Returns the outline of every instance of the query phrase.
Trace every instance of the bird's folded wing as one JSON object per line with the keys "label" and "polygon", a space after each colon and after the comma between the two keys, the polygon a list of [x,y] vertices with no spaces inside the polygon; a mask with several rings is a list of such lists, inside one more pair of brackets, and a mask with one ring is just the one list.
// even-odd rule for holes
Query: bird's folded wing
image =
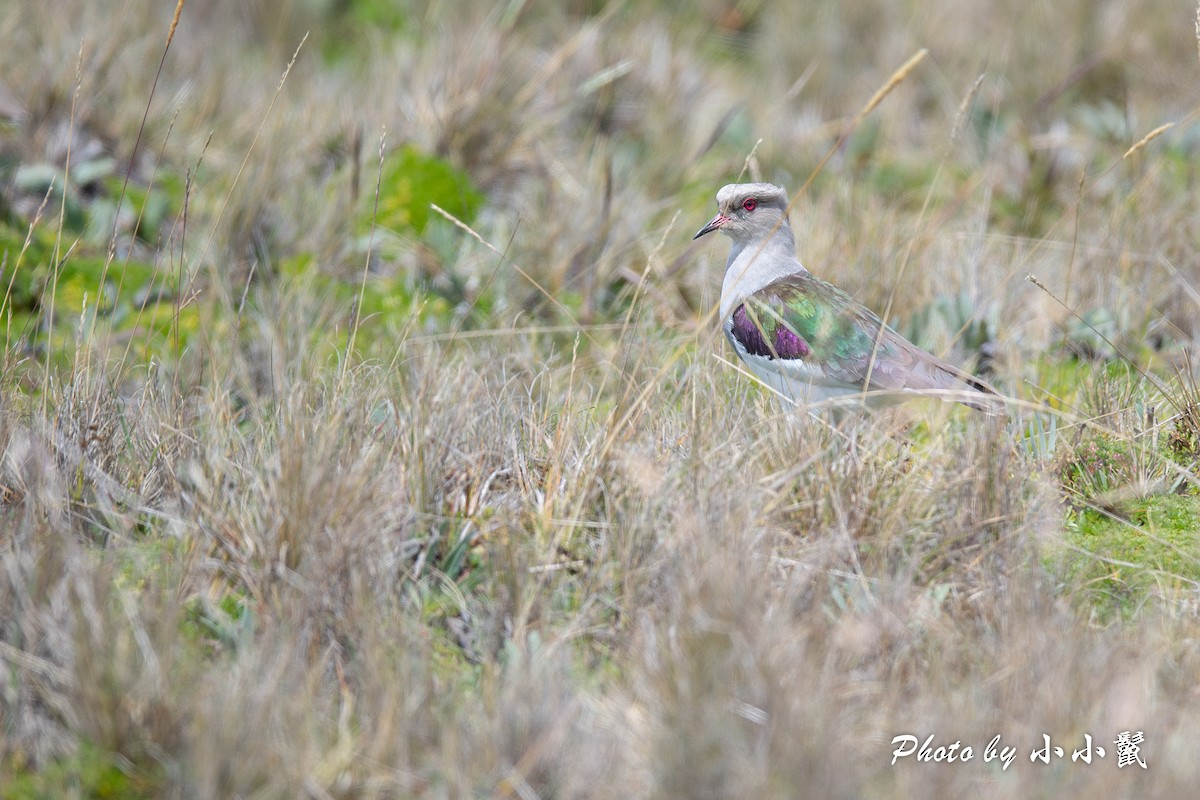
{"label": "bird's folded wing", "polygon": [[751,297],[735,312],[733,334],[751,352],[782,361],[800,359],[809,367],[820,367],[827,378],[851,386],[864,387],[869,390],[987,390],[968,375],[910,343],[880,320],[875,314],[832,285],[807,274],[788,277],[772,283]]}

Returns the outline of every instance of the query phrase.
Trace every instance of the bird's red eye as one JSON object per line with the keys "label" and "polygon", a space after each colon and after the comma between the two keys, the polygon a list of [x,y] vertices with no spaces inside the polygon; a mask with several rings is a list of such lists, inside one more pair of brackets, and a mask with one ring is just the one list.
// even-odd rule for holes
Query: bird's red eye
{"label": "bird's red eye", "polygon": [[753,211],[757,206],[757,200],[753,198],[749,198],[744,201],[742,205],[745,210],[749,212]]}

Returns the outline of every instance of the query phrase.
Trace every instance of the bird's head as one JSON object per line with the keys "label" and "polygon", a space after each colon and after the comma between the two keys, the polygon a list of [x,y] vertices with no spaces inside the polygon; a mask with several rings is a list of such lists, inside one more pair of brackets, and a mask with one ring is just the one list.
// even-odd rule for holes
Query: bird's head
{"label": "bird's head", "polygon": [[746,243],[760,240],[770,236],[782,227],[787,227],[786,210],[788,203],[788,194],[781,187],[767,183],[747,183],[725,185],[717,192],[718,214],[696,233],[695,239],[718,229],[738,242]]}

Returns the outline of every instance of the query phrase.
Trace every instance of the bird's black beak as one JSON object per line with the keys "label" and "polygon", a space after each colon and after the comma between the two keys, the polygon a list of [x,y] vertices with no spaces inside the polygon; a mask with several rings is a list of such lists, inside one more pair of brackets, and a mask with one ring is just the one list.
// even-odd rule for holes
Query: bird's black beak
{"label": "bird's black beak", "polygon": [[719,213],[696,233],[693,240],[719,229],[722,226],[729,221],[728,217]]}

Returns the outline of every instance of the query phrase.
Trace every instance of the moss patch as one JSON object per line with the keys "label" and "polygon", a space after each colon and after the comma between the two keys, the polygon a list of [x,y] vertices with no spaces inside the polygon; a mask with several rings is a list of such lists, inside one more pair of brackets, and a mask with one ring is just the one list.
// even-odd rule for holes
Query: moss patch
{"label": "moss patch", "polygon": [[51,798],[78,797],[104,799],[127,798],[131,800],[153,796],[155,786],[160,782],[156,776],[141,774],[126,762],[123,768],[118,756],[85,742],[80,745],[75,752],[54,761],[37,772],[28,772],[12,762],[1,769],[0,779],[0,797],[4,800],[47,800]]}
{"label": "moss patch", "polygon": [[1093,605],[1102,620],[1107,621],[1115,617],[1131,618],[1150,596],[1158,596],[1177,606],[1194,596],[1200,579],[1200,498],[1194,496],[1156,495],[1128,503],[1120,509],[1109,511],[1087,509],[1070,516],[1065,529],[1065,540],[1070,547],[1063,555],[1062,564],[1067,586]]}

